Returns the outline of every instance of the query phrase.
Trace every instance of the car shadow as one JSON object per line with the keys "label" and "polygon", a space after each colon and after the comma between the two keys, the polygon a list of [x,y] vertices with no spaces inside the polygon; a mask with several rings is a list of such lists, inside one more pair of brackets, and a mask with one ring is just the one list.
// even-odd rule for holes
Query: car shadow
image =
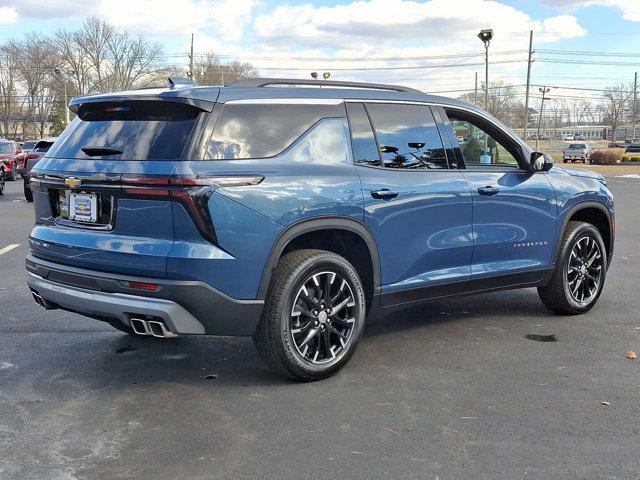
{"label": "car shadow", "polygon": [[[71,378],[91,388],[120,387],[161,383],[195,385],[215,389],[231,386],[263,386],[284,385],[296,383],[268,368],[260,358],[250,337],[212,337],[186,336],[168,340],[133,336],[107,329],[97,332],[71,333],[68,339],[73,348],[53,353],[50,360],[58,378]],[[387,337],[392,340],[394,335],[410,333],[424,337],[426,343],[442,325],[471,320],[479,328],[493,328],[497,325],[508,325],[515,315],[521,318],[547,318],[551,315],[530,291],[514,292],[461,297],[438,301],[369,319],[364,335],[364,342],[380,341]],[[439,335],[451,333],[439,331]]]}

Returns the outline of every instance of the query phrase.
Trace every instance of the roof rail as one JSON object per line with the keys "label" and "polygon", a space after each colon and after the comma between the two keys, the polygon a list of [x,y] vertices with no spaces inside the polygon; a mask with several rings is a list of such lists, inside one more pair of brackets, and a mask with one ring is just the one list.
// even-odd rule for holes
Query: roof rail
{"label": "roof rail", "polygon": [[342,87],[366,89],[383,90],[412,93],[424,93],[418,90],[408,87],[394,85],[341,81],[298,79],[274,78],[248,78],[235,81],[225,86],[235,88],[255,88],[276,85],[289,85],[293,86],[297,85],[312,86]]}

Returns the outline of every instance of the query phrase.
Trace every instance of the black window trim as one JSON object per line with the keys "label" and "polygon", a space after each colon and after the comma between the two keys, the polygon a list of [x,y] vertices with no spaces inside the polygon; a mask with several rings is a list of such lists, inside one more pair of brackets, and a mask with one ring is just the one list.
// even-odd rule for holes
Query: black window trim
{"label": "black window trim", "polygon": [[360,104],[363,108],[371,132],[376,146],[376,151],[378,155],[378,159],[380,162],[380,166],[371,165],[365,164],[361,164],[356,162],[353,149],[353,137],[351,125],[351,122],[346,104],[347,103],[345,100],[345,111],[349,133],[350,145],[350,155],[354,166],[372,168],[384,168],[378,141],[369,113],[364,102],[365,101],[351,102],[347,102],[354,104]]}
{"label": "black window trim", "polygon": [[[528,163],[527,154],[534,151],[525,142],[513,133],[497,124],[485,113],[479,110],[445,102],[402,100],[392,100],[344,98],[344,103],[385,103],[421,105],[442,109],[443,119],[444,124],[448,121],[445,110],[447,109],[463,111],[480,118],[487,122],[504,134],[522,153],[522,158],[518,158],[519,162],[519,168],[512,168],[499,166],[491,167],[467,167],[461,159],[461,151],[458,160],[458,170],[478,171],[502,173],[511,172],[531,173]],[[429,172],[442,171],[448,171],[444,169],[433,169]],[[521,160],[527,165],[524,169],[520,164]],[[358,166],[370,168],[382,168],[363,165]],[[453,144],[454,152],[457,145]],[[456,170],[455,168],[450,168],[449,171]],[[548,172],[535,172],[545,174]],[[457,149],[459,152],[459,144]]]}

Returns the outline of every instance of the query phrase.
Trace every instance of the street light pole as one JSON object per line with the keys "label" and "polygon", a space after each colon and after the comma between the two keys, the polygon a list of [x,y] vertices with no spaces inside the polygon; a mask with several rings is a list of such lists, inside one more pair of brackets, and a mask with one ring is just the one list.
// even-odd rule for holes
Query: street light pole
{"label": "street light pole", "polygon": [[[484,104],[485,110],[489,111],[488,95],[489,81],[489,62],[488,55],[490,42],[493,37],[493,29],[482,29],[478,35],[478,38],[483,42],[485,49],[485,100]],[[488,137],[485,133],[484,154],[488,154]]]}
{"label": "street light pole", "polygon": [[538,150],[539,146],[540,131],[542,118],[543,114],[544,102],[546,97],[546,93],[550,92],[550,88],[546,87],[540,87],[539,90],[542,94],[542,100],[539,115],[539,119],[537,128],[536,143],[536,150]]}

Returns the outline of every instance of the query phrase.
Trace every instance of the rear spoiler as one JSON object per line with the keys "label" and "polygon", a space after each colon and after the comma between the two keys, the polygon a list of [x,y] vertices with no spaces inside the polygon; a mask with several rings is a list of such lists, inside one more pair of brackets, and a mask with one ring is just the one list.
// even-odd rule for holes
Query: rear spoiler
{"label": "rear spoiler", "polygon": [[67,107],[76,114],[81,105],[89,103],[111,102],[115,103],[129,101],[163,101],[187,104],[208,112],[212,111],[219,94],[219,88],[216,95],[210,101],[191,97],[192,89],[178,90],[168,90],[162,89],[162,91],[152,94],[148,92],[140,91],[134,91],[121,94],[116,93],[72,98]]}

